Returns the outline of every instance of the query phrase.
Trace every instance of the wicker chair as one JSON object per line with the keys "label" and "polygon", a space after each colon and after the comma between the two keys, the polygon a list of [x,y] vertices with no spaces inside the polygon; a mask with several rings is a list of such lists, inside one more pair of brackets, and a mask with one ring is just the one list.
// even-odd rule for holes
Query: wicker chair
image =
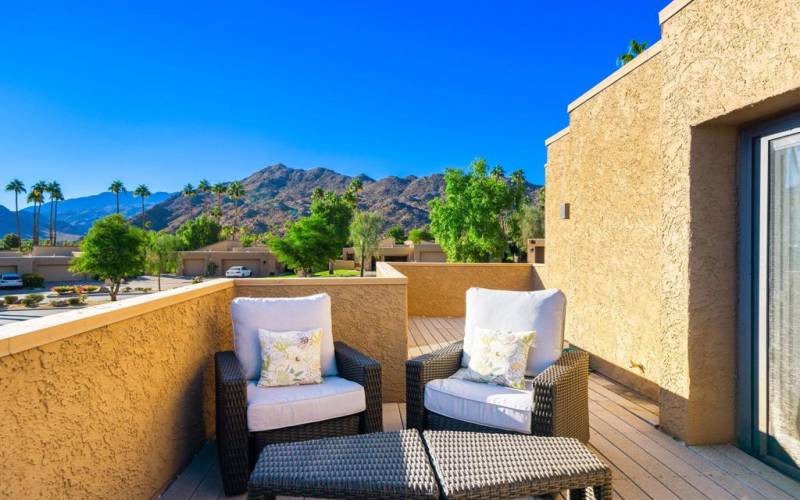
{"label": "wicker chair", "polygon": [[[489,425],[443,415],[428,409],[437,406],[425,403],[426,385],[435,381],[434,385],[450,378],[464,365],[464,342],[457,342],[433,352],[419,356],[406,362],[406,385],[407,423],[409,428],[440,430],[459,430],[481,432],[527,432],[527,420],[530,421],[530,434],[548,436],[573,437],[586,443],[589,439],[588,390],[588,354],[581,351],[566,351],[562,353],[560,346],[550,353],[551,359],[534,372],[537,376],[526,378],[526,386],[532,397],[532,401],[523,394],[530,410],[530,419],[517,420],[516,428],[511,430],[497,425]],[[520,304],[524,308],[529,297],[523,297],[514,305],[513,292],[502,292],[472,288],[467,295],[467,323],[490,324],[494,317],[499,315],[499,321],[508,325],[508,316],[519,312]],[[565,304],[559,291],[552,291],[550,295],[561,302],[560,307],[551,309],[556,317],[547,319],[546,327],[556,331],[556,347],[563,341],[563,316]],[[510,389],[474,382],[465,382],[484,394],[499,395]],[[482,312],[475,312],[479,307],[475,303],[486,298],[492,299],[493,293],[495,302]],[[537,309],[536,313],[549,312],[548,306]],[[451,394],[446,397],[460,401],[460,396]],[[526,322],[537,316],[528,312]]]}
{"label": "wicker chair", "polygon": [[[252,333],[253,323],[263,320],[255,318],[263,307],[274,308],[267,313],[285,309],[286,314],[273,320],[278,322],[285,321],[277,331],[286,330],[287,322],[297,324],[298,329],[309,328],[302,321],[315,322],[314,313],[322,318],[323,330],[330,330],[330,298],[320,295],[295,300],[263,299],[266,303],[259,303],[254,299],[236,299],[232,305],[235,351],[217,352],[215,357],[216,407],[216,428],[218,453],[225,495],[237,494],[246,490],[250,473],[262,449],[269,444],[382,431],[381,367],[379,363],[341,342],[330,342],[330,364],[335,367],[337,373],[320,384],[309,386],[259,389],[253,380]],[[327,394],[331,403],[324,405],[313,404],[317,394]],[[253,397],[263,397],[270,400],[266,411],[254,401]],[[304,405],[291,412],[281,411],[287,404],[299,404]],[[358,395],[356,404],[343,405],[342,394],[350,404],[354,393]],[[285,402],[288,396],[294,403]]]}

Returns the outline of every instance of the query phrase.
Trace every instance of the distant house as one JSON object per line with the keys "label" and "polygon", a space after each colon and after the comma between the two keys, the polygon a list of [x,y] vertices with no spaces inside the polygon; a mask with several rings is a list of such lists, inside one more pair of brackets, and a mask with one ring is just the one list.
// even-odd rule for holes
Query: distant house
{"label": "distant house", "polygon": [[252,270],[254,276],[269,276],[285,272],[284,268],[266,246],[260,246],[244,247],[238,240],[224,240],[194,251],[185,251],[179,252],[178,263],[178,273],[187,276],[223,276],[226,270],[234,266],[244,266]]}
{"label": "distant house", "polygon": [[84,275],[72,273],[69,269],[72,260],[79,251],[79,247],[71,246],[35,246],[30,254],[23,254],[17,251],[0,251],[0,273],[14,273],[21,274],[34,273],[43,276],[46,281],[80,281],[88,278]]}
{"label": "distant house", "polygon": [[[402,244],[397,244],[393,238],[387,238],[381,241],[379,249],[377,259],[366,259],[365,270],[374,270],[374,261],[397,262],[447,262],[446,256],[440,246],[433,242],[421,242],[416,244],[411,241],[406,241]],[[343,249],[342,259],[346,261],[355,261],[355,253],[353,247],[348,247]]]}

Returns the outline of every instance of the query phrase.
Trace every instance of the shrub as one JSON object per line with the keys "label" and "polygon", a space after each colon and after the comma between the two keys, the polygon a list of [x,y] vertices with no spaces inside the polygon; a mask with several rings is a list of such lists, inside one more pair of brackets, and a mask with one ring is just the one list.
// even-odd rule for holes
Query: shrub
{"label": "shrub", "polygon": [[85,303],[86,299],[86,295],[80,295],[78,296],[69,298],[68,300],[68,304],[71,305],[79,305]]}
{"label": "shrub", "polygon": [[44,300],[44,296],[40,294],[28,294],[23,298],[21,302],[27,307],[35,307]]}
{"label": "shrub", "polygon": [[32,273],[26,273],[22,275],[23,283],[24,288],[42,288],[45,282],[44,277],[38,274]]}
{"label": "shrub", "polygon": [[101,287],[100,287],[93,285],[83,285],[85,286],[81,286],[78,292],[83,294],[88,293],[92,293],[96,292],[101,291]]}
{"label": "shrub", "polygon": [[19,297],[15,295],[6,295],[5,297],[4,295],[4,300],[5,304],[9,305],[18,303],[19,301]]}
{"label": "shrub", "polygon": [[127,286],[123,288],[123,292],[131,292],[132,290],[133,289],[129,286]]}
{"label": "shrub", "polygon": [[55,300],[51,301],[51,304],[55,307],[65,307],[68,305],[68,301],[64,299],[57,299],[59,300]]}
{"label": "shrub", "polygon": [[18,248],[21,246],[21,242],[17,234],[10,233],[5,235],[2,241],[6,249]]}
{"label": "shrub", "polygon": [[51,289],[51,290],[57,294],[60,295],[71,294],[76,292],[76,288],[72,286],[56,286]]}
{"label": "shrub", "polygon": [[201,276],[195,276],[192,280],[192,284],[197,284],[203,282],[203,277]]}
{"label": "shrub", "polygon": [[148,293],[152,291],[152,288],[148,287],[144,287],[143,289],[142,287],[142,291],[145,293]]}

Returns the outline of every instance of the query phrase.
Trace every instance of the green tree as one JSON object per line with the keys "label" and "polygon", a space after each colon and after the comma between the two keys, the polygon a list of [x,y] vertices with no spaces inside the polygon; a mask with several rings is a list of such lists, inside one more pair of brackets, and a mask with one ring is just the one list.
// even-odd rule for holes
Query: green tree
{"label": "green tree", "polygon": [[413,243],[418,244],[423,241],[433,241],[434,237],[427,228],[414,228],[409,232],[408,237]]}
{"label": "green tree", "polygon": [[120,201],[119,197],[121,192],[126,192],[126,189],[122,181],[117,179],[117,180],[112,181],[108,189],[111,192],[115,194],[116,198],[116,213],[119,214],[120,212]]}
{"label": "green tree", "polygon": [[401,244],[405,242],[407,236],[405,231],[400,225],[396,225],[391,228],[386,232],[387,236],[393,238],[396,244]]}
{"label": "green tree", "polygon": [[134,195],[141,198],[141,225],[142,229],[146,229],[145,203],[145,199],[152,194],[149,189],[145,184],[139,184],[134,191]]}
{"label": "green tree", "polygon": [[620,55],[617,59],[617,66],[621,67],[630,62],[636,57],[643,52],[648,48],[648,42],[639,42],[635,40],[631,40],[627,50],[624,54]]}
{"label": "green tree", "polygon": [[32,243],[34,246],[39,245],[40,222],[41,208],[45,200],[45,194],[47,183],[43,181],[39,181],[31,187],[30,193],[28,191],[27,201],[33,204],[33,228]]}
{"label": "green tree", "polygon": [[353,198],[346,193],[342,194],[330,191],[324,191],[320,190],[315,192],[312,197],[311,214],[322,218],[331,226],[333,242],[340,250],[346,246],[349,238],[350,228],[355,208],[355,203]]}
{"label": "green tree", "polygon": [[181,241],[179,237],[164,231],[157,232],[153,231],[146,232],[146,248],[145,269],[148,274],[153,274],[157,275],[158,290],[162,291],[161,280],[161,276],[166,273],[172,273],[176,272],[177,266],[177,253],[181,245]]}
{"label": "green tree", "polygon": [[518,217],[518,212],[522,207],[518,200],[518,183],[524,188],[524,178],[521,173],[515,173],[510,181],[504,177],[501,168],[497,167],[489,174],[485,160],[479,158],[472,162],[469,173],[459,169],[448,169],[445,174],[445,191],[442,197],[431,201],[431,232],[444,251],[451,262],[485,262],[502,259],[509,246],[510,237],[509,232],[515,227],[511,217]]}
{"label": "green tree", "polygon": [[228,187],[228,195],[232,198],[234,202],[235,216],[233,228],[233,238],[235,238],[238,234],[240,218],[239,217],[239,213],[240,207],[239,200],[245,196],[246,192],[242,183],[238,181],[233,181]]}
{"label": "green tree", "polygon": [[176,233],[181,243],[181,248],[187,250],[193,250],[210,245],[219,241],[222,229],[218,221],[206,215],[202,215],[198,217],[187,221],[179,227]]}
{"label": "green tree", "polygon": [[193,200],[197,193],[197,191],[191,183],[187,183],[183,188],[181,192],[182,196],[188,198],[190,211],[190,219],[194,217],[193,212]]}
{"label": "green tree", "polygon": [[538,198],[536,204],[529,205],[524,210],[522,218],[521,233],[519,244],[521,248],[527,248],[527,240],[537,238],[545,238],[545,190],[543,187],[538,193]]}
{"label": "green tree", "polygon": [[132,227],[121,215],[115,214],[98,220],[94,223],[81,243],[80,253],[74,258],[70,269],[74,272],[97,276],[101,279],[110,281],[109,294],[112,301],[116,301],[121,283],[126,277],[138,275],[144,267],[144,254],[145,238],[143,232]]}
{"label": "green tree", "polygon": [[4,248],[8,249],[19,248],[21,247],[22,242],[18,235],[14,233],[9,233],[4,236],[3,240]]}
{"label": "green tree", "polygon": [[216,216],[220,220],[222,216],[222,203],[223,197],[226,193],[228,188],[224,183],[215,183],[211,189],[212,193],[216,195],[217,199],[217,206],[212,215]]}
{"label": "green tree", "polygon": [[18,179],[14,179],[6,185],[5,190],[8,192],[14,192],[15,196],[16,229],[18,238],[21,242],[22,239],[20,219],[19,212],[19,195],[27,192],[24,183]]}
{"label": "green tree", "polygon": [[360,263],[360,276],[364,276],[365,261],[367,257],[373,257],[377,256],[381,237],[381,233],[384,222],[383,218],[378,213],[357,211],[353,216],[353,220],[350,226],[350,236],[353,246],[355,257]]}
{"label": "green tree", "polygon": [[275,254],[278,260],[288,267],[294,269],[300,274],[311,276],[315,270],[322,270],[329,261],[337,256],[343,249],[332,239],[333,229],[324,218],[316,214],[312,214],[287,226],[286,234],[283,238],[273,236],[269,241],[270,250]]}

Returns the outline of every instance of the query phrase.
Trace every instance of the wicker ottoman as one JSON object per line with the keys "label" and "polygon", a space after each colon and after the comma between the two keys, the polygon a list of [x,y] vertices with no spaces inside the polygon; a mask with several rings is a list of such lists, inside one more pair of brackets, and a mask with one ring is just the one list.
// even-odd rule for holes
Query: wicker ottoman
{"label": "wicker ottoman", "polygon": [[423,437],[444,496],[451,499],[468,498],[480,498],[495,499],[541,495],[567,490],[571,492],[570,498],[585,498],[586,488],[592,488],[596,499],[612,499],[612,476],[610,468],[602,462],[584,445],[576,438],[542,437],[514,434],[503,434],[450,431],[424,431]]}
{"label": "wicker ottoman", "polygon": [[358,499],[365,498],[417,498],[421,499],[438,498],[439,490],[422,441],[416,429],[397,432],[376,433],[270,445],[264,448],[250,477],[248,489],[250,499],[273,498],[278,495]]}

